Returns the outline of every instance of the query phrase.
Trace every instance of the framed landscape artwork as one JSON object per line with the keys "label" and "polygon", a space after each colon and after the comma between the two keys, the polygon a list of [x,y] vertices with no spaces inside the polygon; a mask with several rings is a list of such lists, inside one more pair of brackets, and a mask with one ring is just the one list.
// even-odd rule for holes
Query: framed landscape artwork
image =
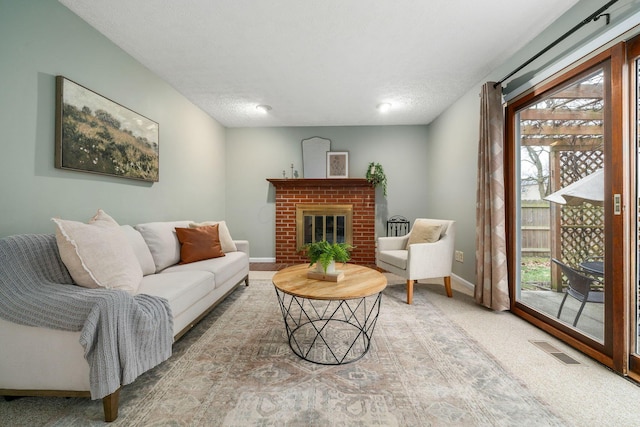
{"label": "framed landscape artwork", "polygon": [[327,152],[327,178],[348,178],[348,152]]}
{"label": "framed landscape artwork", "polygon": [[159,124],[62,76],[56,76],[56,118],[55,163],[56,168],[87,172],[153,182],[157,182],[159,178]]}

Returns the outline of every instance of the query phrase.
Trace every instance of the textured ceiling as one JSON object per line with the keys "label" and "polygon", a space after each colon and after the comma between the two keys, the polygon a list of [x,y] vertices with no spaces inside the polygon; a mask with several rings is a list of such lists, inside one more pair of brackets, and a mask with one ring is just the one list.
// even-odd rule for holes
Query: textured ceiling
{"label": "textured ceiling", "polygon": [[[578,0],[376,0],[180,0],[58,0],[63,4],[167,82],[226,127],[364,125],[427,124],[574,4]],[[392,110],[381,115],[374,107],[382,102],[392,103]],[[256,110],[256,104],[269,104],[273,109],[266,114]]]}

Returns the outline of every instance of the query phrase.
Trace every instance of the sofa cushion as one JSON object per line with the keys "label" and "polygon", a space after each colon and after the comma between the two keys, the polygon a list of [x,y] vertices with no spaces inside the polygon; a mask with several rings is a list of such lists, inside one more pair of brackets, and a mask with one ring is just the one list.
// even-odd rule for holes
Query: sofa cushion
{"label": "sofa cushion", "polygon": [[226,253],[224,257],[205,260],[192,263],[172,266],[164,270],[161,274],[172,272],[191,271],[207,271],[215,275],[215,279],[216,287],[220,286],[243,269],[248,269],[248,257],[246,253],[237,251],[237,252]]}
{"label": "sofa cushion", "polygon": [[409,239],[407,243],[407,249],[411,244],[422,243],[432,243],[436,242],[440,239],[443,229],[441,224],[434,223],[427,220],[419,219],[415,221],[409,236]]}
{"label": "sofa cushion", "polygon": [[90,288],[98,288],[121,289],[130,292],[135,292],[142,278],[142,269],[129,242],[125,233],[116,222],[101,209],[87,224],[76,221],[64,220],[57,218],[52,219],[56,224],[56,238],[61,258],[75,282],[79,285]]}
{"label": "sofa cushion", "polygon": [[121,225],[121,228],[125,233],[141,267],[143,275],[146,275],[155,273],[155,264],[149,248],[141,234],[130,225]]}
{"label": "sofa cushion", "polygon": [[139,224],[133,227],[141,233],[152,255],[157,273],[169,266],[176,264],[180,261],[180,245],[175,230],[176,227],[187,227],[193,221],[169,221],[165,222],[155,222]]}
{"label": "sofa cushion", "polygon": [[195,223],[191,223],[189,226],[193,228],[218,224],[219,226],[219,236],[221,244],[222,250],[224,253],[233,252],[237,251],[237,248],[232,238],[228,228],[225,221],[205,221],[207,222]]}
{"label": "sofa cushion", "polygon": [[406,250],[388,250],[386,251],[382,251],[378,253],[378,260],[396,267],[405,271],[407,267],[408,251]]}
{"label": "sofa cushion", "polygon": [[184,228],[176,227],[176,234],[181,245],[180,264],[185,264],[203,260],[225,256],[221,248],[218,232],[218,224],[195,228]]}
{"label": "sofa cushion", "polygon": [[[173,318],[177,317],[190,307],[215,289],[214,276],[211,272],[190,270],[177,272],[154,274],[143,277],[137,292],[139,294],[145,294],[165,298],[169,303]],[[177,331],[174,330],[174,336]]]}

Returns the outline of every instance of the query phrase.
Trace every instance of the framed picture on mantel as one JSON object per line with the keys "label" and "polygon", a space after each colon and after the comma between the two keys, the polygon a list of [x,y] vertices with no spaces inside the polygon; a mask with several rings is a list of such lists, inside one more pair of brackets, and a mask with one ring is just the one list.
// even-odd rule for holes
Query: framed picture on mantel
{"label": "framed picture on mantel", "polygon": [[348,152],[327,152],[327,178],[349,178],[348,169]]}

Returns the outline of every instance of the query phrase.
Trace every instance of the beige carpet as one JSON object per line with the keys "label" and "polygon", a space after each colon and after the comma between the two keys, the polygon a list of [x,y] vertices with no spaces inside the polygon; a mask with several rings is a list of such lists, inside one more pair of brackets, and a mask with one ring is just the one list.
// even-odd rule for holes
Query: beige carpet
{"label": "beige carpet", "polygon": [[[293,354],[288,346],[275,293],[269,281],[252,280],[250,287],[240,287],[193,330],[176,343],[172,358],[121,391],[120,417],[113,425],[140,426],[157,425],[224,426],[549,426],[568,425],[503,368],[479,345],[427,300],[429,293],[418,293],[412,307],[404,304],[404,287],[398,286],[388,287],[383,297],[381,313],[374,334],[370,352],[357,362],[340,366],[322,366],[303,361]],[[23,398],[8,402],[0,401],[0,425],[38,425],[69,426],[102,425],[102,402],[85,399],[47,398]]]}

